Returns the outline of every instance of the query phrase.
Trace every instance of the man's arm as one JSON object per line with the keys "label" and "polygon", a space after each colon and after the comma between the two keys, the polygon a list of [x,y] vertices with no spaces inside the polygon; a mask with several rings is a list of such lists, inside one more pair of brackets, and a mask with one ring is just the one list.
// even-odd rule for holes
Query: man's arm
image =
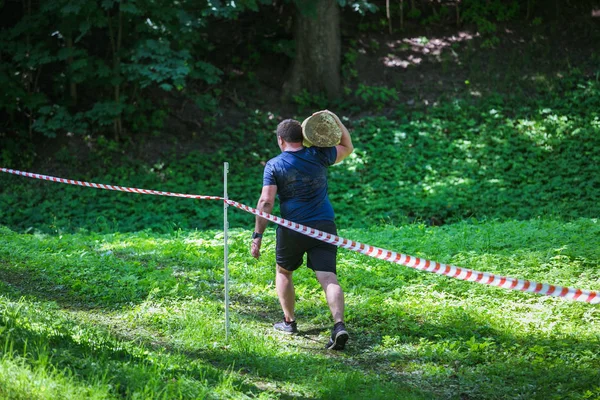
{"label": "man's arm", "polygon": [[[262,211],[270,214],[274,206],[275,199],[277,191],[277,185],[268,185],[263,187],[262,192],[256,208],[260,211]],[[269,221],[256,215],[255,227],[254,232],[261,234],[266,230],[267,225]]]}
{"label": "man's arm", "polygon": [[[277,191],[277,185],[268,185],[263,187],[260,199],[259,200],[256,209],[270,214],[274,206],[275,198]],[[256,215],[254,232],[261,234],[263,234],[269,221]],[[258,259],[260,256],[260,249],[262,242],[262,238],[256,238],[252,240],[251,252],[252,256]]]}
{"label": "man's arm", "polygon": [[337,152],[337,156],[334,164],[340,163],[342,161],[353,152],[354,149],[349,131],[335,114],[330,112],[342,132],[340,143],[336,147]]}

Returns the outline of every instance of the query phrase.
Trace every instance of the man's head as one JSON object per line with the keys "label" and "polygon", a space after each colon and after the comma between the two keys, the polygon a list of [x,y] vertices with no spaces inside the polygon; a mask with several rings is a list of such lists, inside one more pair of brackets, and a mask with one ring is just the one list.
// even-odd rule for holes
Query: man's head
{"label": "man's head", "polygon": [[301,143],[303,140],[302,127],[299,121],[291,119],[286,119],[280,123],[277,127],[277,137],[288,143]]}

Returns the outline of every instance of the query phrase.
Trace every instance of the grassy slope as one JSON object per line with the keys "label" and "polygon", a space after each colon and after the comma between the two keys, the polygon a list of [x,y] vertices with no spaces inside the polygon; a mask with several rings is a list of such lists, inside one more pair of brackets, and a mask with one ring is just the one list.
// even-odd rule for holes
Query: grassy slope
{"label": "grassy slope", "polygon": [[[0,395],[11,398],[110,397],[219,398],[227,397],[296,398],[397,398],[399,392],[406,398],[585,398],[600,396],[600,359],[596,350],[600,340],[600,315],[596,306],[493,288],[416,271],[346,251],[340,254],[341,281],[346,290],[348,324],[353,338],[347,352],[329,353],[322,350],[330,323],[322,293],[309,270],[297,272],[298,317],[302,334],[291,338],[276,335],[269,325],[281,316],[273,286],[273,232],[266,237],[264,258],[257,262],[248,255],[248,231],[233,231],[230,247],[231,260],[232,332],[228,343],[224,338],[222,287],[222,238],[218,232],[181,232],[171,235],[141,233],[129,234],[21,235],[5,229],[0,237],[0,275],[3,295],[0,299],[0,336],[5,344],[0,369]],[[413,225],[342,231],[345,237],[427,258],[493,273],[582,288],[600,288],[598,257],[600,226],[596,220],[581,219],[568,223],[546,220],[454,224],[440,228]]]}

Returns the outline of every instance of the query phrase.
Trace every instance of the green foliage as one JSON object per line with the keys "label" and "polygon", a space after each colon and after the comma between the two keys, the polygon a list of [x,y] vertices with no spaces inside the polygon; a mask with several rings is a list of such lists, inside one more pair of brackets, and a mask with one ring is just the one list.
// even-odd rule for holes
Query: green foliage
{"label": "green foliage", "polygon": [[92,109],[87,112],[87,117],[96,124],[103,127],[112,125],[117,118],[128,108],[126,104],[120,102],[110,101],[104,101],[95,103]]}
{"label": "green foliage", "polygon": [[[84,1],[75,3],[63,0],[23,8],[23,15],[16,17],[13,23],[2,26],[3,41],[0,45],[0,80],[4,92],[0,99],[0,113],[10,115],[10,129],[29,133],[31,139],[37,136],[53,138],[66,133],[104,134],[113,130],[117,138],[124,131],[134,132],[145,125],[139,123],[140,112],[155,120],[162,110],[162,103],[153,104],[148,101],[149,90],[157,88],[167,91],[184,89],[189,79],[194,79],[208,85],[219,83],[222,72],[215,66],[200,59],[212,49],[205,39],[207,18],[217,14],[233,18],[246,7],[255,9],[256,3],[206,5],[199,7],[193,2],[180,2],[177,7],[172,7],[172,3],[163,1],[154,2]],[[144,103],[142,108],[135,107],[140,103]]]}
{"label": "green foliage", "polygon": [[[84,114],[80,113],[73,115],[64,107],[54,104],[55,105],[41,107],[38,111],[38,117],[32,125],[33,129],[47,137],[51,138],[55,138],[58,132],[65,130],[68,132],[83,134],[88,130],[88,125],[84,119]],[[99,116],[105,116],[101,112]],[[91,113],[92,118],[95,113]],[[112,119],[108,121],[112,124]],[[116,113],[112,116],[120,114]]]}
{"label": "green foliage", "polygon": [[509,21],[516,17],[519,11],[519,2],[515,0],[508,1],[498,0],[489,1],[471,0],[467,0],[464,5],[465,9],[463,12],[463,18],[468,21],[477,23],[478,20],[482,18],[486,18],[497,21]]}
{"label": "green foliage", "polygon": [[353,11],[357,12],[361,15],[365,15],[369,13],[375,13],[378,11],[379,7],[375,4],[366,0],[351,1],[349,2],[345,0],[337,0],[341,7],[348,5]]}
{"label": "green foliage", "polygon": [[15,137],[7,137],[6,133],[0,133],[0,139],[2,142],[2,146],[0,149],[0,164],[14,166],[13,168],[21,168],[26,169],[31,167],[34,161],[34,147],[32,143],[26,140],[27,138],[24,133],[20,133]]}
{"label": "green foliage", "polygon": [[292,97],[297,106],[300,111],[306,112],[312,109],[325,109],[329,103],[329,101],[324,93],[314,94],[305,89],[303,89],[301,93]]}
{"label": "green foliage", "polygon": [[283,39],[279,39],[275,40],[263,40],[261,43],[261,49],[268,52],[277,54],[281,54],[291,59],[295,57],[296,47],[295,40]]}
{"label": "green foliage", "polygon": [[131,129],[135,132],[148,132],[158,136],[163,130],[165,120],[168,116],[166,105],[157,109],[151,100],[140,99],[137,103],[135,108],[125,108],[128,111],[126,115],[131,124]]}
{"label": "green foliage", "polygon": [[[359,226],[420,220],[430,223],[446,223],[469,218],[513,218],[526,219],[549,215],[566,219],[597,216],[600,212],[595,198],[599,197],[600,133],[600,87],[596,81],[575,76],[565,78],[539,93],[538,97],[505,99],[495,96],[475,101],[459,100],[441,101],[434,107],[409,113],[401,106],[389,117],[367,117],[351,121],[340,115],[352,130],[355,152],[341,164],[331,168],[329,190],[339,223],[343,226]],[[222,194],[222,166],[224,161],[230,162],[229,196],[252,207],[260,193],[263,163],[279,152],[273,135],[279,116],[258,111],[237,127],[224,129],[218,134],[201,139],[206,152],[191,152],[187,155],[166,154],[157,161],[161,168],[123,156],[135,153],[136,142],[126,149],[112,141],[97,140],[98,149],[84,161],[72,156],[66,178],[126,186],[193,194],[218,195]],[[22,231],[29,229],[50,232],[73,232],[79,229],[134,231],[148,229],[165,233],[178,228],[215,228],[221,225],[219,205],[209,202],[110,192],[39,181],[3,174],[0,178],[0,224]],[[370,107],[392,106],[394,101],[390,92],[364,86],[364,92]],[[331,106],[324,100],[307,95],[298,99],[307,112]],[[251,215],[237,211],[231,213],[232,226],[252,225]]]}
{"label": "green foliage", "polygon": [[356,62],[359,55],[356,41],[351,41],[349,49],[344,53],[343,58],[341,69],[342,76],[345,81],[350,81],[356,79],[358,76],[358,72],[356,69]]}
{"label": "green foliage", "polygon": [[194,63],[194,69],[190,73],[190,77],[196,79],[200,79],[211,85],[219,83],[221,79],[220,77],[223,73],[222,71],[213,65],[202,61],[198,61]]}
{"label": "green foliage", "polygon": [[[427,110],[427,114],[415,113],[408,115],[398,109],[399,120],[383,118],[365,118],[356,125],[353,134],[356,151],[340,169],[332,169],[330,190],[338,215],[352,215],[363,221],[403,222],[404,218],[446,221],[474,216],[531,218],[542,215],[555,215],[564,217],[593,216],[599,213],[593,201],[598,183],[598,130],[595,123],[598,113],[588,114],[575,104],[582,100],[597,103],[598,96],[582,96],[591,89],[588,85],[565,83],[566,87],[542,100],[532,100],[529,104],[520,99],[518,104],[494,99],[479,104],[462,101],[441,104]],[[593,84],[595,94],[600,88]]]}
{"label": "green foliage", "polygon": [[407,14],[407,16],[408,18],[417,19],[420,17],[422,13],[417,7],[414,7],[410,9],[410,10]]}
{"label": "green foliage", "polygon": [[396,91],[394,88],[390,88],[383,86],[368,86],[363,84],[359,84],[355,92],[355,96],[359,98],[362,102],[362,103],[368,107],[374,107],[377,111],[381,111],[385,106],[398,101],[398,96]]}
{"label": "green foliage", "polygon": [[[493,47],[499,43],[499,39],[496,33],[498,22],[514,21],[523,16],[527,7],[514,0],[466,0],[458,2],[410,2],[405,1],[402,10],[400,2],[390,2],[390,11],[392,22],[398,18],[408,19],[418,22],[423,25],[437,25],[444,24],[448,25],[465,24],[475,27],[477,31],[483,38],[481,45],[485,48]],[[389,23],[387,19],[380,20],[384,23],[361,23],[360,30],[382,31]]]}
{"label": "green foliage", "polygon": [[464,8],[462,12],[462,19],[466,22],[475,24],[479,33],[485,38],[482,44],[483,49],[493,47],[499,43],[499,38],[495,36],[496,30],[496,21],[500,22],[512,20],[517,16],[519,9],[519,2],[515,0],[507,2],[501,0],[487,1],[471,0],[465,2]]}
{"label": "green foliage", "polygon": [[429,25],[436,24],[440,23],[451,18],[451,14],[450,7],[445,5],[441,5],[439,10],[425,18],[421,19],[421,24],[425,25]]}
{"label": "green foliage", "polygon": [[[155,85],[166,91],[172,90],[173,86],[179,90],[183,88],[186,79],[190,71],[188,65],[192,59],[189,50],[175,51],[171,49],[170,43],[160,40],[149,39],[144,42],[138,42],[137,47],[132,50],[131,59],[131,63],[122,63],[121,70],[127,77],[129,81],[139,84],[141,88],[145,88],[151,85]],[[209,77],[208,80],[213,80],[213,77]]]}

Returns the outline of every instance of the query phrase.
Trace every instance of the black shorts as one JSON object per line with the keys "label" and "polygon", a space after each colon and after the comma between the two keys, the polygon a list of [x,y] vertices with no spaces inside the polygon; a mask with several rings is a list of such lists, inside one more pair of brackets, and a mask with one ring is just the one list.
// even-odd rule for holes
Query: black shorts
{"label": "black shorts", "polygon": [[[302,265],[304,254],[307,253],[307,267],[315,271],[331,272],[336,273],[336,264],[337,246],[318,240],[294,231],[290,229],[278,226],[276,234],[276,261],[279,266],[289,271],[294,271]],[[337,235],[336,224],[332,221],[315,221],[304,224],[304,225],[329,233]]]}

